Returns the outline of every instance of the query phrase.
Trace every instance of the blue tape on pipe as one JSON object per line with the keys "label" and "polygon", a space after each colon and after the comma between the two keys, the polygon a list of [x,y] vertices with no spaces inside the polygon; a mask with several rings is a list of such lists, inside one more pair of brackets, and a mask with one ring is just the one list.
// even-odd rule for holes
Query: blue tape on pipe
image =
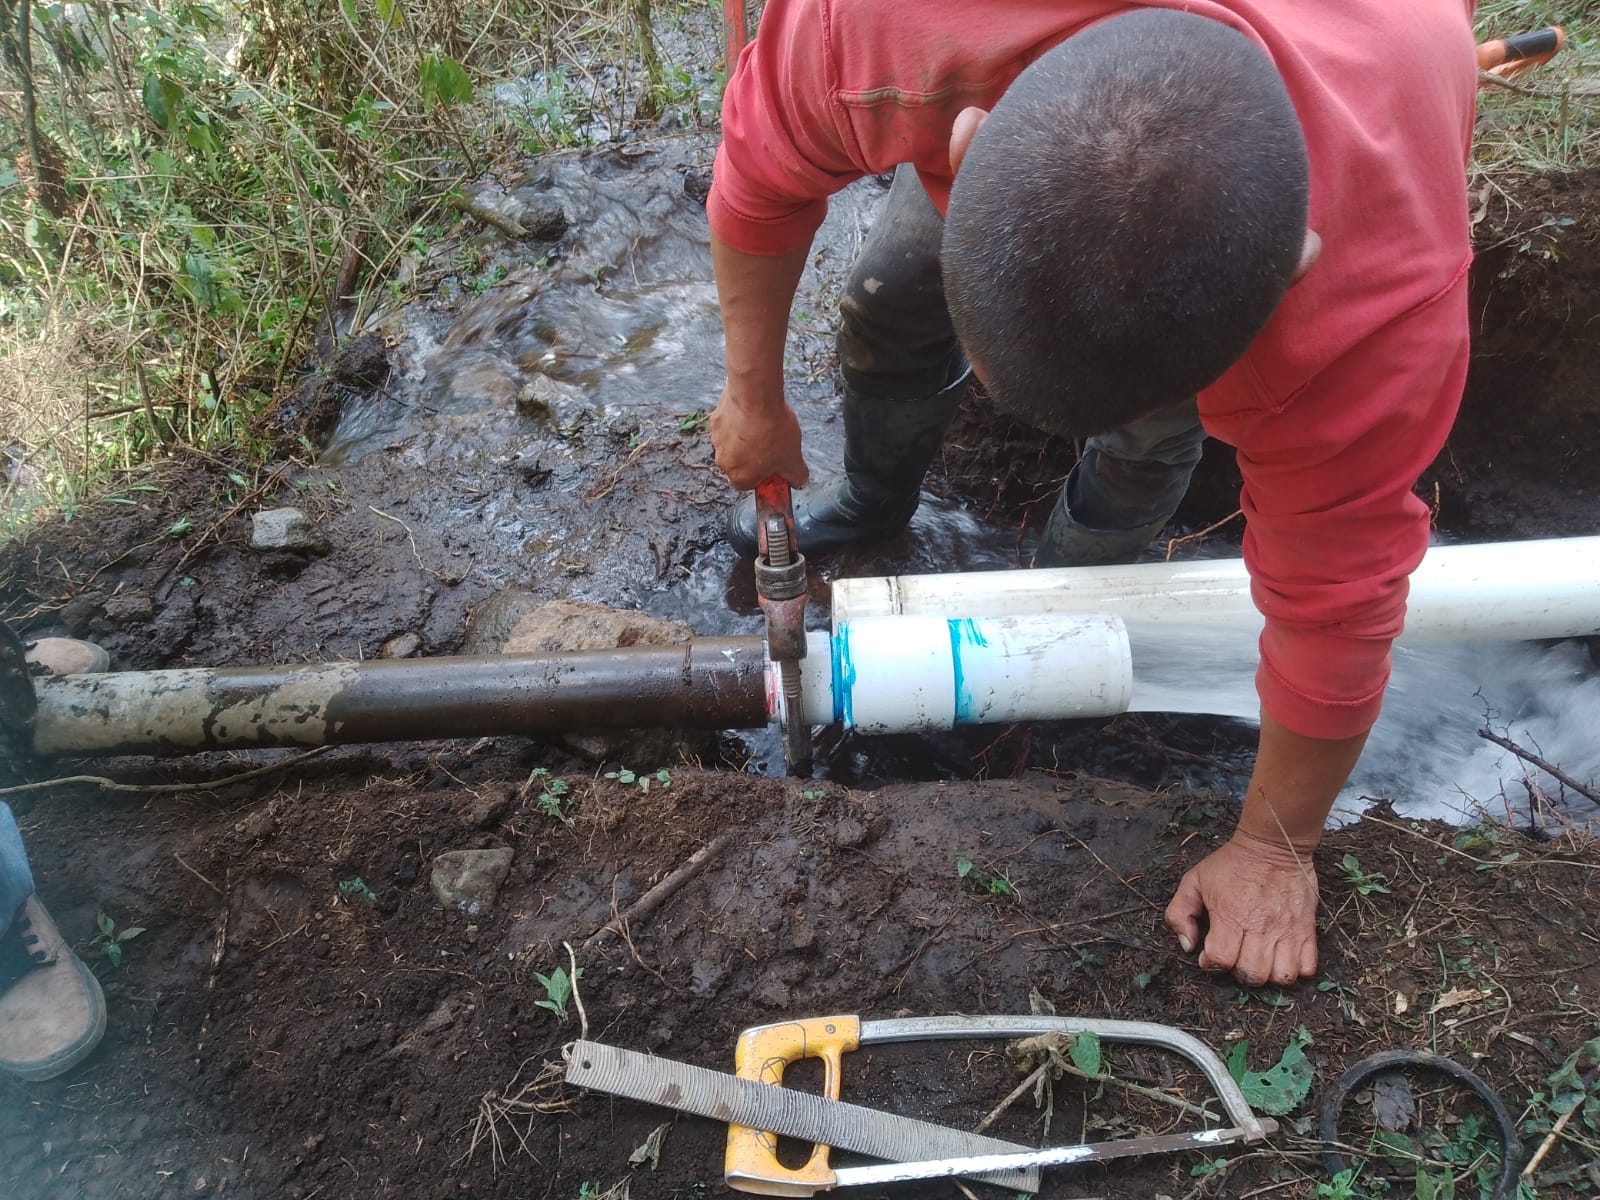
{"label": "blue tape on pipe", "polygon": [[849,649],[849,621],[841,623],[837,632],[830,640],[833,705],[833,718],[835,723],[847,728],[853,727],[853,701],[852,690],[856,677]]}
{"label": "blue tape on pipe", "polygon": [[947,621],[950,636],[954,701],[953,722],[957,725],[974,723],[973,715],[976,708],[976,700],[966,685],[963,667],[963,647],[987,648],[988,642],[973,619],[951,619]]}

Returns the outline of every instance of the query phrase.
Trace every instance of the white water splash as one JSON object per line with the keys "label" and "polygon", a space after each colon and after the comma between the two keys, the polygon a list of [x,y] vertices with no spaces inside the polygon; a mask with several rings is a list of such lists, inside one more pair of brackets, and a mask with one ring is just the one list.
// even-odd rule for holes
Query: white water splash
{"label": "white water splash", "polygon": [[[1351,820],[1377,799],[1389,799],[1404,816],[1470,823],[1488,816],[1525,825],[1530,819],[1530,786],[1569,821],[1600,823],[1600,809],[1549,775],[1477,734],[1485,727],[1546,759],[1586,786],[1600,780],[1600,675],[1581,642],[1396,646],[1393,675],[1382,714],[1356,770],[1334,809],[1334,821]],[[1254,722],[1259,709],[1254,683],[1256,635],[1203,626],[1144,628],[1129,624],[1135,662],[1134,711],[1211,713]]]}

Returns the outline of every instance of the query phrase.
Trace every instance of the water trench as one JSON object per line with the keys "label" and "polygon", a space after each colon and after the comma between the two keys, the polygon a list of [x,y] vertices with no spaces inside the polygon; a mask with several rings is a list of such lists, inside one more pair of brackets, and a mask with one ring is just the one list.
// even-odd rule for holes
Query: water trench
{"label": "water trench", "polygon": [[[410,520],[446,553],[471,548],[478,583],[583,599],[679,619],[703,635],[760,632],[749,569],[720,538],[721,513],[731,495],[710,467],[702,421],[722,386],[723,352],[702,207],[689,193],[711,159],[711,142],[686,138],[645,147],[552,158],[506,188],[507,203],[558,200],[571,222],[567,236],[547,253],[510,248],[492,233],[480,238],[486,277],[458,279],[454,301],[395,304],[377,320],[396,370],[385,390],[346,403],[317,470],[359,491],[387,488],[408,497]],[[1600,678],[1583,644],[1400,648],[1383,717],[1338,811],[1360,812],[1369,797],[1391,798],[1400,813],[1469,822],[1484,813],[1526,821],[1532,788],[1586,812],[1562,787],[1476,735],[1484,724],[1588,780],[1600,775]],[[1253,742],[1255,640],[1196,627],[1162,653],[1140,652],[1134,715],[1108,720],[871,739],[833,730],[819,744],[818,772],[850,783],[1014,773],[1028,768],[1088,771],[1151,786],[1178,783],[1240,792]],[[1025,567],[1051,484],[1070,465],[1071,451],[977,411],[960,418],[909,531],[883,544],[812,562],[812,627],[826,622],[826,581],[840,576]],[[794,313],[787,372],[813,472],[820,481],[838,474],[842,438],[832,368],[831,324],[842,281],[884,195],[883,181],[864,180],[836,198],[807,267]],[[1228,449],[1214,445],[1173,532],[1193,532],[1235,506]],[[1600,529],[1594,497],[1560,529],[1533,519],[1494,536],[1533,536]],[[782,771],[775,735],[748,736],[749,770]],[[1227,530],[1197,543],[1202,554],[1237,554]]]}

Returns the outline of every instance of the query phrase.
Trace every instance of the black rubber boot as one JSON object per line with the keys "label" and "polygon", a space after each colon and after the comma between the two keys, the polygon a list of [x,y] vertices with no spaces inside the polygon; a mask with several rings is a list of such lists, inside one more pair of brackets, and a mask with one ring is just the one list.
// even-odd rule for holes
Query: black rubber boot
{"label": "black rubber boot", "polygon": [[[963,366],[957,379],[934,396],[915,400],[870,400],[845,387],[844,404],[844,480],[823,487],[792,492],[797,544],[803,554],[814,555],[849,543],[889,537],[905,528],[918,507],[922,481],[940,445],[946,429],[970,383],[971,371]],[[759,549],[755,497],[747,494],[729,510],[726,526],[727,539],[743,556],[754,557]]]}
{"label": "black rubber boot", "polygon": [[1074,516],[1071,497],[1080,469],[1075,467],[1064,485],[1046,526],[1042,540],[1034,556],[1034,565],[1040,567],[1069,567],[1125,564],[1135,562],[1144,550],[1161,532],[1172,515],[1171,511],[1127,529],[1101,529],[1082,523]]}

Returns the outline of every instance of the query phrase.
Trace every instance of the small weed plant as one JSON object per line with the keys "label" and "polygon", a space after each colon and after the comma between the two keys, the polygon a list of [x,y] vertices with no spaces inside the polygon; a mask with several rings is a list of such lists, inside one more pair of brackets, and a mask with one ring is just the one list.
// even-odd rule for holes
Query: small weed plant
{"label": "small weed plant", "polygon": [[988,870],[978,865],[968,856],[956,855],[954,860],[957,877],[968,887],[983,894],[1013,900],[1018,898],[1019,892],[1014,883],[1002,874]]}
{"label": "small weed plant", "polygon": [[97,913],[97,933],[91,940],[91,946],[99,950],[101,956],[111,963],[113,967],[120,967],[123,959],[123,948],[125,944],[137,938],[147,930],[143,927],[135,926],[118,929],[112,917],[102,910]]}
{"label": "small weed plant", "polygon": [[652,773],[635,771],[628,768],[621,768],[617,770],[605,772],[603,777],[626,786],[636,786],[642,791],[649,791],[652,785],[658,785],[663,789],[671,786],[671,777],[669,769],[661,768]]}
{"label": "small weed plant", "polygon": [[566,968],[558,966],[548,975],[533,971],[533,977],[545,991],[545,998],[534,1000],[534,1005],[551,1013],[561,1022],[565,1022],[575,985],[582,975],[582,968],[576,968],[572,975],[568,975]]}
{"label": "small weed plant", "polygon": [[570,827],[575,824],[574,809],[578,800],[564,780],[551,778],[548,769],[540,767],[533,770],[530,775],[530,785],[537,780],[542,787],[535,799],[536,806],[542,814],[556,819]]}
{"label": "small weed plant", "polygon": [[1379,873],[1369,873],[1363,870],[1355,855],[1347,853],[1342,858],[1340,864],[1341,875],[1345,883],[1362,896],[1389,893],[1386,876]]}

